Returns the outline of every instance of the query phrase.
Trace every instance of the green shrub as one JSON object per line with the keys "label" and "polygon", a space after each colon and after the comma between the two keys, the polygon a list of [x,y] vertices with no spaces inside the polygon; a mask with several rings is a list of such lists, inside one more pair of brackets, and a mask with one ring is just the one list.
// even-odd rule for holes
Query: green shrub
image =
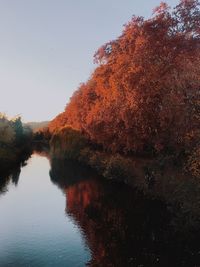
{"label": "green shrub", "polygon": [[10,144],[14,142],[16,137],[15,130],[12,124],[12,121],[8,120],[5,116],[0,113],[0,144]]}
{"label": "green shrub", "polygon": [[53,134],[51,141],[50,140],[51,153],[53,157],[58,157],[77,160],[81,154],[81,150],[85,148],[87,144],[87,139],[78,131],[69,127],[65,127]]}

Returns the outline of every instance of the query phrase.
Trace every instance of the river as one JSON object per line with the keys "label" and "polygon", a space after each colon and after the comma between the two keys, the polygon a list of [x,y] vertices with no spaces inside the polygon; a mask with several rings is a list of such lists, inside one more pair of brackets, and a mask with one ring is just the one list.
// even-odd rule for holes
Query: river
{"label": "river", "polygon": [[26,165],[22,168],[20,173],[10,176],[0,193],[0,267],[10,266],[17,267],[46,267],[51,266],[60,267],[97,266],[102,267],[112,266],[117,267],[134,266],[143,267],[160,266],[164,267],[195,266],[198,259],[195,253],[188,252],[188,245],[184,246],[174,233],[171,221],[171,216],[167,207],[162,201],[148,198],[136,190],[122,184],[111,181],[107,181],[82,166],[78,166],[72,162],[51,161],[46,157],[34,153]]}

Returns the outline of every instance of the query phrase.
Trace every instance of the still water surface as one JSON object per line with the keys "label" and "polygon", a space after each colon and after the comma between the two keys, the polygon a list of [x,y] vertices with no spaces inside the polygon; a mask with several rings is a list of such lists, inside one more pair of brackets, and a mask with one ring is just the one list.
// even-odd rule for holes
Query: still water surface
{"label": "still water surface", "polygon": [[195,242],[189,244],[183,242],[183,236],[177,235],[174,229],[174,222],[169,210],[161,200],[149,199],[141,193],[125,185],[110,181],[106,181],[85,168],[72,162],[52,161],[45,157],[34,154],[29,160],[27,165],[21,169],[21,173],[15,171],[0,189],[0,267],[10,266],[17,267],[46,267],[50,266],[61,267],[91,266],[96,267],[121,267],[132,266],[145,267],[158,266],[162,267],[199,266],[199,249],[194,246]]}
{"label": "still water surface", "polygon": [[71,217],[66,214],[65,209],[65,194],[52,183],[49,176],[50,165],[47,158],[34,155],[29,161],[27,166],[22,169],[17,187],[11,181],[8,187],[8,192],[0,196],[0,212],[1,216],[0,223],[0,266],[74,266],[83,266],[90,258],[90,251],[86,244],[79,228],[74,222]]}

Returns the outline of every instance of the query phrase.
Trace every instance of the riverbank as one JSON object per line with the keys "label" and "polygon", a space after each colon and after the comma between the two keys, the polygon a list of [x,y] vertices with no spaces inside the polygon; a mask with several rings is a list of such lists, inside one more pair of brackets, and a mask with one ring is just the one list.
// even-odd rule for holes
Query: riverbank
{"label": "riverbank", "polygon": [[32,148],[28,146],[26,146],[18,148],[10,146],[6,146],[8,147],[0,148],[0,169],[1,173],[5,172],[6,171],[14,166],[18,165],[21,162],[25,161],[29,156],[32,152]]}
{"label": "riverbank", "polygon": [[110,180],[122,182],[141,191],[150,198],[163,200],[176,215],[177,213],[177,219],[181,225],[181,229],[198,229],[200,224],[200,186],[198,178],[193,175],[186,170],[185,165],[186,157],[183,155],[178,157],[177,155],[164,155],[136,157],[122,155],[118,153],[109,153],[100,149],[96,149],[93,145],[78,132],[72,129],[64,128],[62,130],[53,135],[50,144],[50,158],[59,161],[72,160],[89,167],[95,170],[100,175],[105,178]]}
{"label": "riverbank", "polygon": [[34,154],[26,167],[21,169],[21,173],[16,171],[11,175],[6,187],[2,188],[0,211],[1,215],[0,226],[1,243],[0,265],[39,266],[48,266],[52,264],[56,266],[110,266],[152,266],[191,267],[198,266],[200,259],[198,242],[200,231],[193,232],[183,231],[182,224],[177,223],[177,216],[164,201],[150,197],[139,191],[121,182],[105,179],[79,163],[68,160],[50,160],[42,155]]}
{"label": "riverbank", "polygon": [[9,118],[4,114],[0,113],[0,171],[1,173],[5,172],[10,169],[12,169],[12,166],[18,165],[19,163],[24,161],[27,157],[28,154],[29,156],[32,152],[32,133],[31,129],[23,125],[20,117]]}

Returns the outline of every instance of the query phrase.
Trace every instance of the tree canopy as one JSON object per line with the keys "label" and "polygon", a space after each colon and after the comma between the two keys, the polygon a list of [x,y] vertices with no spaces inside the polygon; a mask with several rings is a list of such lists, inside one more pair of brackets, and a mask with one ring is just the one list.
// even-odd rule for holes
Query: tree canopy
{"label": "tree canopy", "polygon": [[70,126],[81,131],[93,141],[112,151],[129,152],[139,152],[149,148],[159,151],[171,147],[179,149],[188,145],[199,134],[200,76],[200,4],[198,0],[183,0],[172,10],[167,4],[162,2],[159,7],[155,8],[152,17],[148,19],[134,16],[124,27],[122,34],[115,40],[108,42],[98,49],[94,56],[94,60],[97,66],[89,80],[81,85],[72,97],[64,112],[58,115],[49,125],[49,130],[54,131],[63,126]]}

